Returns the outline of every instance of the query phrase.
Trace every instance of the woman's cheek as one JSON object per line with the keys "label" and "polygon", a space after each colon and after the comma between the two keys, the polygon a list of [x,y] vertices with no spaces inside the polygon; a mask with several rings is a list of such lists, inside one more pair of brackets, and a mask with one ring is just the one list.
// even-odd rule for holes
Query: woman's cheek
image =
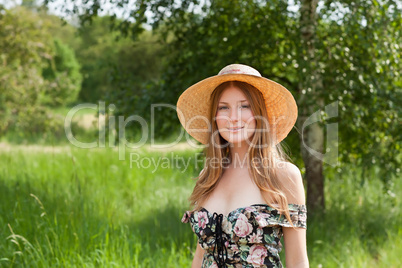
{"label": "woman's cheek", "polygon": [[245,115],[242,119],[248,127],[249,126],[254,126],[256,123],[256,121],[252,113],[250,112],[249,114]]}
{"label": "woman's cheek", "polygon": [[225,126],[228,120],[228,116],[226,116],[222,113],[218,113],[216,117],[216,121],[218,128],[226,127]]}

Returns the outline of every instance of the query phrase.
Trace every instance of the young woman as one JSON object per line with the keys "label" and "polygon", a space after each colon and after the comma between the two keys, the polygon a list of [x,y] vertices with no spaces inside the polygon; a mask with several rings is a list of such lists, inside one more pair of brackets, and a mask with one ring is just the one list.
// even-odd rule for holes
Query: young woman
{"label": "young woman", "polygon": [[280,143],[290,132],[297,118],[297,108],[294,98],[286,88],[261,76],[259,72],[249,66],[238,64],[232,64],[222,69],[218,75],[205,79],[189,88],[180,96],[177,106],[178,115],[181,123],[189,134],[205,145],[205,165],[198,178],[190,199],[193,209],[184,214],[182,222],[189,222],[199,241],[194,257],[192,267],[283,267],[278,253],[283,249],[280,240],[283,235],[287,267],[309,267],[306,246],[306,211],[304,190],[300,171],[294,164],[290,163],[281,148]]}

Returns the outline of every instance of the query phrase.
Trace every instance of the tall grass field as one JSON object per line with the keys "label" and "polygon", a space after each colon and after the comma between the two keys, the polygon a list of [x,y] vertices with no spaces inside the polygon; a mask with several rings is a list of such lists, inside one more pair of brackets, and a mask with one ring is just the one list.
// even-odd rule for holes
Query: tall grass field
{"label": "tall grass field", "polygon": [[[83,149],[67,146],[28,149],[20,146],[13,146],[0,152],[0,267],[190,267],[193,253],[196,247],[196,238],[189,225],[180,222],[185,210],[189,209],[187,200],[195,183],[192,178],[196,177],[202,165],[196,161],[196,151],[184,150],[158,152],[144,149],[126,152],[126,160],[119,160],[119,153],[111,148]],[[402,267],[402,182],[397,178],[389,192],[384,191],[381,181],[376,175],[375,168],[363,184],[354,166],[337,173],[326,173],[326,211],[322,214],[308,214],[308,252],[311,267]],[[186,169],[181,160],[189,161]],[[160,166],[153,165],[159,161]]]}

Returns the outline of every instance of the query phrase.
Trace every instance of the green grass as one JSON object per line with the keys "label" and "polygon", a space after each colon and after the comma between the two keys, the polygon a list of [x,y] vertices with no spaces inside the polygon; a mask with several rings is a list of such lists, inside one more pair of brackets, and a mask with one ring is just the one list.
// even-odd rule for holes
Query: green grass
{"label": "green grass", "polygon": [[[184,173],[184,168],[160,168],[153,172],[154,166],[140,169],[130,165],[129,157],[120,162],[116,149],[80,149],[72,147],[45,153],[17,148],[8,152],[0,152],[0,267],[190,267],[196,240],[189,225],[180,222],[183,213],[187,208],[187,199],[195,183],[190,178],[195,177],[200,168],[195,166],[194,161]],[[309,215],[308,226],[308,250],[311,267],[401,267],[400,255],[402,251],[401,182],[397,179],[393,189],[395,196],[383,193],[381,182],[375,175],[361,186],[359,179],[355,179],[351,173],[342,172],[342,178],[335,175],[326,180],[327,209],[324,215]],[[174,164],[174,156],[194,159],[194,152],[154,153],[138,150],[140,156],[155,159],[164,156],[167,164]]]}
{"label": "green grass", "polygon": [[310,259],[314,267],[319,267],[319,263],[324,267],[402,267],[400,255],[402,251],[402,206],[401,202],[402,186],[399,178],[395,179],[394,192],[384,192],[383,185],[374,171],[362,186],[359,180],[351,170],[344,170],[341,179],[339,176],[326,182],[326,194],[327,202],[326,213],[322,215],[311,215],[308,228],[308,247]]}
{"label": "green grass", "polygon": [[[0,209],[0,257],[2,266],[8,267],[166,267],[189,266],[191,250],[196,245],[189,226],[179,223],[186,206],[186,199],[190,193],[192,182],[189,178],[194,174],[194,167],[190,167],[187,173],[183,174],[173,169],[159,169],[154,174],[145,169],[130,169],[128,161],[119,161],[117,152],[110,150],[84,150],[72,148],[71,152],[66,151],[54,154],[13,152],[1,154],[0,189],[1,202]],[[157,159],[158,154],[146,154]],[[183,157],[190,153],[180,153]]]}

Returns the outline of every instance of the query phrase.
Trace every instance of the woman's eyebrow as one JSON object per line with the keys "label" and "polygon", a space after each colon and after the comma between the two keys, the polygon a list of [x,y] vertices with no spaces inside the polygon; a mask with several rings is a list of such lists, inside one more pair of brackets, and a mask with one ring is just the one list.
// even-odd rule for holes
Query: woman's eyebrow
{"label": "woman's eyebrow", "polygon": [[[240,102],[246,102],[248,100],[239,100],[241,101],[237,101]],[[218,103],[222,103],[229,104],[227,102],[220,102]]]}

